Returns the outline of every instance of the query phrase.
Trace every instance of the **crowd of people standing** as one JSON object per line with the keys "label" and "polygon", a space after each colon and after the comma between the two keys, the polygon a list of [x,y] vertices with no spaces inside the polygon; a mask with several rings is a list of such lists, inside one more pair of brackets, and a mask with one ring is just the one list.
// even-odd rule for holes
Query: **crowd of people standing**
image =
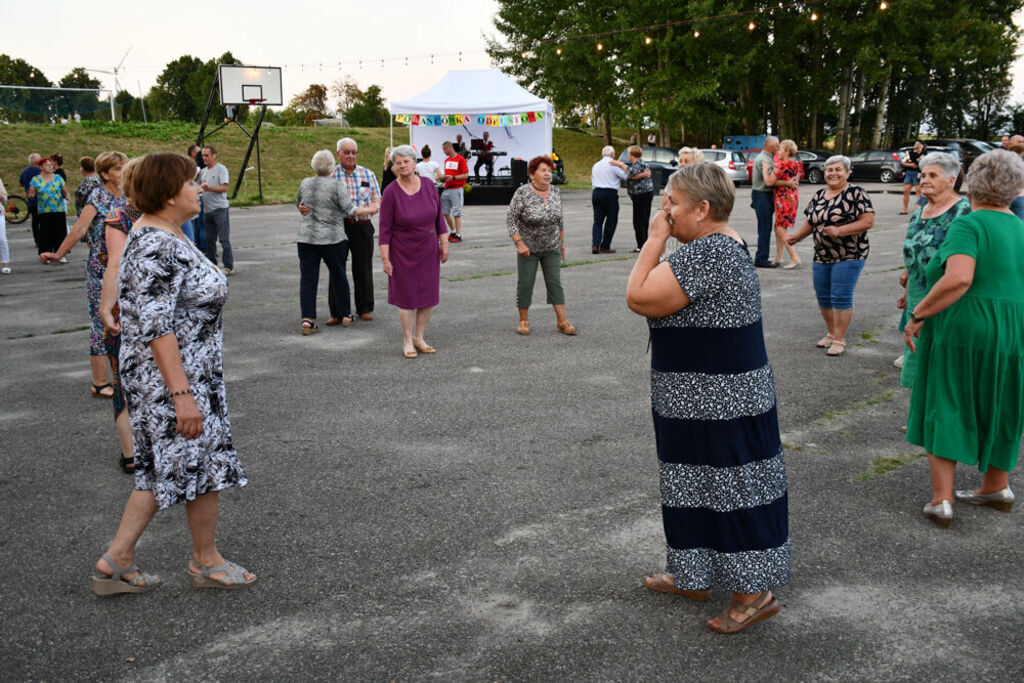
{"label": "crowd of people standing", "polygon": [[[764,341],[758,267],[779,264],[785,246],[793,269],[801,264],[792,246],[810,235],[813,240],[812,284],[827,334],[815,343],[833,357],[844,355],[857,281],[865,265],[876,211],[866,190],[849,182],[851,161],[841,154],[825,161],[825,185],[807,201],[802,226],[794,231],[798,207],[794,144],[769,137],[754,166],[753,202],[759,238],[755,256],[730,223],[736,188],[721,168],[691,155],[669,179],[659,208],[642,231],[638,224],[654,195],[639,147],[629,147],[625,164],[607,146],[594,169],[592,252],[611,253],[620,182],[626,181],[633,204],[638,255],[626,288],[626,304],[648,322],[651,357],[651,399],[666,544],[666,569],[643,580],[646,588],[704,602],[716,588],[732,594],[728,608],[707,622],[712,631],[731,634],[778,614],[781,608],[773,591],[789,581],[788,487],[777,414],[775,382]],[[114,540],[96,565],[93,589],[99,595],[148,592],[161,584],[158,576],[138,570],[134,556],[137,542],[156,511],[184,503],[194,544],[187,572],[194,587],[239,589],[256,582],[255,574],[221,556],[214,539],[220,491],[248,483],[231,435],[222,358],[222,313],[233,265],[226,211],[227,171],[219,172],[215,148],[206,146],[203,172],[185,155],[151,154],[131,161],[114,150],[81,161],[86,183],[76,224],[68,231],[64,212],[71,195],[54,158],[43,159],[28,184],[39,215],[40,261],[60,263],[84,236],[90,247],[85,284],[91,321],[90,354],[110,363],[113,382],[93,382],[93,396],[114,399],[117,420],[132,433],[121,460],[136,482]],[[1010,207],[1024,192],[1024,160],[1000,149],[977,158],[967,175],[968,199],[959,197],[960,163],[950,154],[932,153],[915,157],[923,203],[911,216],[903,247],[906,270],[898,302],[906,347],[900,383],[912,390],[906,439],[928,450],[933,494],[922,512],[942,528],[951,525],[954,501],[1009,511],[1015,499],[1009,483],[1024,432],[1024,298],[1024,231]],[[391,305],[398,309],[404,358],[438,352],[424,337],[439,296],[441,266],[449,260],[449,241],[460,242],[461,196],[447,195],[467,172],[448,141],[445,166],[417,164],[419,153],[407,144],[390,149],[386,168],[395,178],[381,191],[373,172],[357,164],[356,140],[343,138],[335,151],[319,150],[310,161],[315,173],[297,189],[300,327],[303,336],[317,332],[316,292],[321,260],[331,273],[329,324],[353,325],[344,261],[351,251],[356,316],[373,321],[372,253],[377,241]],[[551,184],[554,161],[541,155],[528,162],[529,182],[515,190],[505,223],[516,251],[518,334],[529,335],[533,286],[540,267],[559,333],[578,334],[567,318],[560,268],[565,258],[565,228],[560,191]],[[953,473],[957,462],[977,467],[985,475],[978,490],[953,490]],[[203,209],[206,215],[205,254],[183,230]],[[773,230],[778,244],[774,263],[767,260]],[[217,240],[223,247],[223,266],[217,268]],[[665,256],[670,237],[682,245]]]}

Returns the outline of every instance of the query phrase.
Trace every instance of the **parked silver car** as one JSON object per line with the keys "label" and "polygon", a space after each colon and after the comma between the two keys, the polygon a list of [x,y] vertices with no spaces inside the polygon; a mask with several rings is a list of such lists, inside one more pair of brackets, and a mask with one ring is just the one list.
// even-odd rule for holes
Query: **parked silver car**
{"label": "parked silver car", "polygon": [[723,169],[736,186],[743,184],[749,181],[747,165],[741,153],[737,151],[717,149],[701,149],[705,162],[717,165]]}

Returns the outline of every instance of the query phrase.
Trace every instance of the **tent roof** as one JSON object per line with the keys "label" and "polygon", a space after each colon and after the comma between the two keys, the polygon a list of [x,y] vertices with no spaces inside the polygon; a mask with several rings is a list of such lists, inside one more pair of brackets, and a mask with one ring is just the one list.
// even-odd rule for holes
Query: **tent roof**
{"label": "tent roof", "polygon": [[391,114],[452,114],[456,113],[473,114],[512,113],[535,110],[551,111],[551,103],[528,92],[499,70],[488,69],[484,70],[454,70],[449,72],[436,84],[426,91],[414,97],[390,104]]}

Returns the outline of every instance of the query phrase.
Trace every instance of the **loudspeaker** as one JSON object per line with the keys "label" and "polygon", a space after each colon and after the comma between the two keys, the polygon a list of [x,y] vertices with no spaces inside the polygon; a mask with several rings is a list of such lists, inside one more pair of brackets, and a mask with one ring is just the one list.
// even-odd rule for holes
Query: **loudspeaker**
{"label": "loudspeaker", "polygon": [[510,163],[512,185],[515,187],[525,184],[529,178],[527,171],[528,165],[526,161],[519,159],[512,159]]}

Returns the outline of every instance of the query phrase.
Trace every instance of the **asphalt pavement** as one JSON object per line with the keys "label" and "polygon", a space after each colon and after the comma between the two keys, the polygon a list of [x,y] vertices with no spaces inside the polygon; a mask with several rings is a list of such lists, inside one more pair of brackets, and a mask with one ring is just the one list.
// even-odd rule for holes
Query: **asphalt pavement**
{"label": "asphalt pavement", "polygon": [[[0,498],[4,567],[0,601],[0,656],[4,680],[695,680],[899,681],[1020,680],[1024,675],[1024,532],[1019,515],[957,505],[952,527],[941,531],[920,514],[931,493],[927,461],[902,435],[908,400],[892,362],[902,350],[895,304],[906,216],[898,216],[899,186],[871,186],[877,215],[845,356],[831,359],[813,345],[824,332],[812,292],[809,239],[797,247],[805,264],[798,270],[760,270],[767,346],[777,380],[779,413],[789,472],[793,581],[776,592],[783,608],[777,617],[735,636],[717,635],[703,625],[728,602],[723,592],[704,605],[646,591],[640,579],[664,566],[657,463],[650,413],[646,324],[625,306],[625,284],[633,263],[629,200],[623,195],[614,255],[590,255],[590,192],[566,192],[567,266],[562,272],[569,316],[580,335],[561,336],[538,281],[530,337],[516,335],[514,250],[504,228],[505,207],[467,206],[464,237],[442,269],[441,300],[426,336],[439,353],[403,359],[397,311],[386,303],[386,282],[375,257],[376,320],[300,336],[295,208],[278,206],[231,211],[236,268],[225,313],[225,367],[233,435],[251,484],[224,494],[218,538],[223,554],[260,575],[255,587],[241,591],[196,591],[185,576],[190,543],[182,507],[160,513],[142,538],[136,560],[166,583],[147,595],[98,598],[88,588],[93,565],[115,532],[132,481],[117,469],[118,448],[109,403],[89,398],[88,337],[83,273],[86,247],[77,245],[67,266],[39,266],[26,225],[8,227],[15,273],[0,277]],[[757,240],[748,187],[740,190],[730,224],[752,244]],[[960,467],[956,486],[976,486],[980,473]],[[327,318],[325,272],[320,287],[321,322]],[[1019,471],[1010,484],[1024,492]]]}

